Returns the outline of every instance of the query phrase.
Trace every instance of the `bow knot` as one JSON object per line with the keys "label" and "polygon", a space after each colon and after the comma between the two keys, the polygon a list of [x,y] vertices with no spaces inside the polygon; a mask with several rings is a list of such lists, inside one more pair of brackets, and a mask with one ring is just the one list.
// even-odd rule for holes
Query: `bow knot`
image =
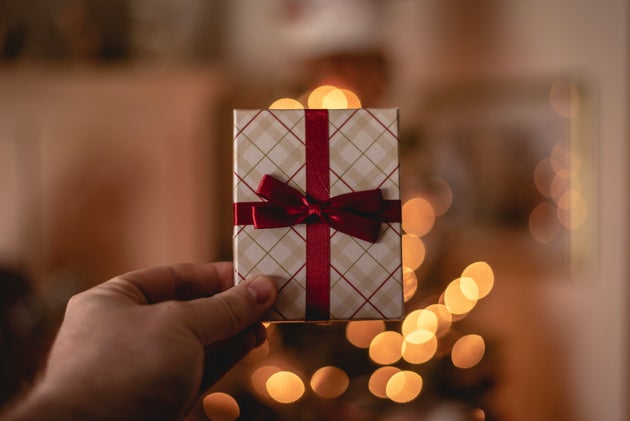
{"label": "bow knot", "polygon": [[318,201],[306,196],[294,188],[268,174],[263,176],[256,193],[266,201],[257,206],[252,207],[252,215],[254,226],[258,228],[273,228],[291,226],[296,224],[322,222],[337,230],[369,242],[376,242],[379,236],[381,223],[389,219],[384,214],[388,207],[388,201],[384,200],[380,189],[367,190],[343,194],[322,201]]}

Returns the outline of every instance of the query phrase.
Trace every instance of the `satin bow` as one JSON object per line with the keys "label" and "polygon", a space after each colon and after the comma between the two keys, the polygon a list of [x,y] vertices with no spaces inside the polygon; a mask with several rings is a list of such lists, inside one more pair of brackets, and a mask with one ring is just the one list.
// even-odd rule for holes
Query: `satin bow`
{"label": "satin bow", "polygon": [[376,242],[379,236],[381,223],[388,219],[384,216],[389,201],[384,200],[380,189],[367,190],[342,194],[323,201],[316,201],[308,197],[289,185],[267,174],[263,176],[256,193],[266,201],[258,204],[252,208],[253,223],[256,228],[274,228],[291,226],[296,224],[322,221],[338,231],[369,242]]}

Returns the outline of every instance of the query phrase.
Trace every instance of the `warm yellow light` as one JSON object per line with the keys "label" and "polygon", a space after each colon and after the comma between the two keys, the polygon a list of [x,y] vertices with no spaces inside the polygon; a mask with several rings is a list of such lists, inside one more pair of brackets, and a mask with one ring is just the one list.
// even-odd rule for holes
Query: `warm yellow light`
{"label": "warm yellow light", "polygon": [[407,302],[414,296],[417,291],[418,286],[418,282],[417,277],[415,271],[410,268],[403,268],[403,294],[404,302]]}
{"label": "warm yellow light", "polygon": [[550,186],[550,194],[553,199],[557,201],[566,191],[570,188],[571,182],[565,177],[563,172],[556,172],[552,178]]}
{"label": "warm yellow light", "polygon": [[349,386],[349,376],[342,370],[333,366],[327,366],[319,369],[312,376],[310,384],[313,391],[322,398],[330,399],[335,398],[343,394]]}
{"label": "warm yellow light", "polygon": [[330,92],[338,88],[332,85],[323,85],[316,88],[309,94],[308,99],[308,107],[312,109],[320,109],[325,108],[323,104],[324,97]]}
{"label": "warm yellow light", "polygon": [[402,261],[403,267],[407,267],[413,270],[418,269],[423,262],[425,257],[425,246],[421,239],[416,236],[410,235],[403,235],[402,240]]}
{"label": "warm yellow light", "polygon": [[291,403],[300,399],[303,395],[305,391],[305,387],[301,378],[295,373],[288,371],[280,371],[270,376],[266,383],[267,392],[271,398],[280,403]]}
{"label": "warm yellow light", "polygon": [[333,89],[327,93],[322,99],[322,108],[329,109],[348,109],[348,102],[346,96],[342,90],[338,89]]}
{"label": "warm yellow light", "polygon": [[464,369],[473,367],[479,363],[483,357],[485,352],[485,343],[481,335],[471,334],[470,335],[466,335],[458,339],[453,346],[451,353],[451,358],[454,366]]}
{"label": "warm yellow light", "polygon": [[402,228],[406,233],[421,237],[427,234],[433,227],[435,220],[435,213],[431,204],[426,200],[420,197],[416,197],[405,202],[402,208]]}
{"label": "warm yellow light", "polygon": [[444,304],[433,304],[425,308],[426,310],[431,312],[436,315],[437,321],[438,322],[436,331],[435,335],[439,338],[445,335],[449,330],[452,324],[453,319],[452,315],[448,309]]}
{"label": "warm yellow light", "polygon": [[430,360],[436,354],[438,343],[434,332],[426,330],[416,330],[405,337],[402,347],[402,356],[405,361],[414,364],[421,364]]}
{"label": "warm yellow light", "polygon": [[240,409],[238,404],[233,397],[225,393],[219,392],[212,393],[204,397],[202,402],[204,414],[212,421],[235,421],[240,415]]}
{"label": "warm yellow light", "polygon": [[478,300],[480,297],[480,293],[479,288],[477,284],[473,278],[461,276],[459,280],[460,284],[460,288],[464,297],[470,300]]}
{"label": "warm yellow light", "polygon": [[385,323],[381,320],[375,320],[373,321],[352,321],[347,323],[346,330],[346,338],[350,343],[359,348],[369,348],[370,344],[374,337],[385,330]]}
{"label": "warm yellow light", "polygon": [[383,399],[387,398],[386,389],[387,384],[391,377],[395,374],[401,371],[399,368],[392,366],[385,366],[379,368],[373,372],[370,378],[368,383],[368,387],[371,393],[375,396]]}
{"label": "warm yellow light", "polygon": [[359,98],[353,91],[346,89],[341,89],[341,90],[344,94],[346,98],[347,104],[347,108],[353,109],[362,107],[361,102]]}
{"label": "warm yellow light", "polygon": [[382,365],[386,365],[396,363],[401,357],[401,348],[403,340],[402,335],[397,332],[391,331],[384,331],[375,336],[369,347],[369,357],[375,362]]}
{"label": "warm yellow light", "polygon": [[462,288],[462,278],[457,278],[449,284],[444,292],[444,303],[450,312],[454,315],[462,315],[471,311],[476,305],[477,301],[474,297],[475,288],[470,284],[468,277],[463,283],[465,288]]}
{"label": "warm yellow light", "polygon": [[[492,269],[488,263],[483,261],[477,261],[467,266],[463,271],[461,275],[461,279],[473,279],[477,287],[477,298],[480,299],[488,295],[494,286],[494,274]],[[475,299],[474,295],[466,297],[470,299]]]}
{"label": "warm yellow light", "polygon": [[242,361],[249,364],[256,364],[261,362],[268,356],[269,352],[269,343],[266,339],[262,345],[250,351],[248,355]]}
{"label": "warm yellow light", "polygon": [[282,370],[275,366],[270,365],[266,365],[258,368],[252,373],[250,378],[252,389],[261,397],[265,398],[269,398],[266,387],[267,380],[274,374]]}
{"label": "warm yellow light", "polygon": [[411,312],[405,316],[401,326],[401,334],[406,337],[413,332],[420,329],[426,330],[435,333],[438,327],[438,320],[436,314],[426,309],[419,309]]}
{"label": "warm yellow light", "polygon": [[388,398],[397,403],[406,403],[411,401],[419,395],[421,391],[423,383],[421,376],[413,371],[404,370],[392,375],[387,384],[386,389],[386,394]]}
{"label": "warm yellow light", "polygon": [[304,109],[304,106],[298,101],[294,99],[290,98],[282,98],[273,102],[268,108],[271,109]]}
{"label": "warm yellow light", "polygon": [[543,202],[535,207],[530,214],[528,222],[530,234],[534,240],[541,244],[547,244],[553,241],[557,236],[561,228],[557,215],[556,207],[547,202]]}

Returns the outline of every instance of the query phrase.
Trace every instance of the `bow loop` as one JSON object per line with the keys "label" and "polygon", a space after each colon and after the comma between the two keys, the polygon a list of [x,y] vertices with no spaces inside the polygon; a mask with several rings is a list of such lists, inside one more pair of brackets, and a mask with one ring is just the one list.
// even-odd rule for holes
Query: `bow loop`
{"label": "bow loop", "polygon": [[377,189],[342,194],[323,201],[316,201],[306,196],[294,188],[268,174],[263,176],[256,192],[265,202],[252,208],[252,217],[255,228],[276,228],[320,221],[337,230],[369,242],[376,242],[380,232],[380,227],[384,219],[382,213],[386,207],[381,191]]}

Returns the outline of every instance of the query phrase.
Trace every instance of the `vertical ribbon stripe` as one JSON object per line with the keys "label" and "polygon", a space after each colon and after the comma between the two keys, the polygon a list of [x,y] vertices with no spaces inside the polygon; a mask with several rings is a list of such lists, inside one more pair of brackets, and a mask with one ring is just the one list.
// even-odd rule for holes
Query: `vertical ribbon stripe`
{"label": "vertical ribbon stripe", "polygon": [[[330,228],[324,221],[307,224],[306,263],[306,320],[328,320],[330,308]],[[328,110],[322,110],[306,109],[305,114],[306,195],[317,201],[323,201],[329,199],[330,194]]]}

